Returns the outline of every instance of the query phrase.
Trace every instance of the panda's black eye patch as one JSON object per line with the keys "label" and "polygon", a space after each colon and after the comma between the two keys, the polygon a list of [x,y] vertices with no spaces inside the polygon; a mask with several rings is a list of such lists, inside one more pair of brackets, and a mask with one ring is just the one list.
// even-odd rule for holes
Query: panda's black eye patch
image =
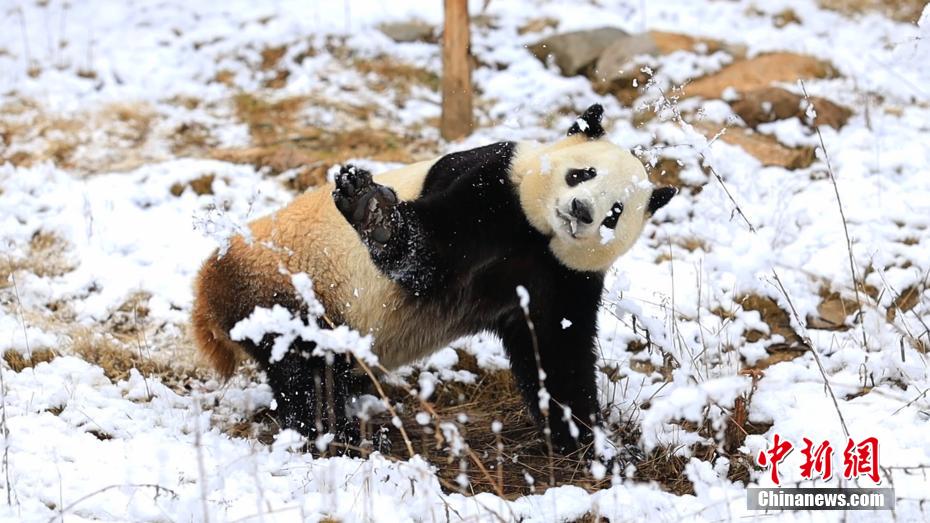
{"label": "panda's black eye patch", "polygon": [[610,229],[614,229],[615,228],[622,213],[624,208],[622,202],[617,202],[613,204],[613,205],[606,218],[603,220],[602,225]]}
{"label": "panda's black eye patch", "polygon": [[566,182],[569,187],[573,187],[583,182],[587,181],[596,177],[597,171],[592,167],[581,169],[569,169],[566,175]]}

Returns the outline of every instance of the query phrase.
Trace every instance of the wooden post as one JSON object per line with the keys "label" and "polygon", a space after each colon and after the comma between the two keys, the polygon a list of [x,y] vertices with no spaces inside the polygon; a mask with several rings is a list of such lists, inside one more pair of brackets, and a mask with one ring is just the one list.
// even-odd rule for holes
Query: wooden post
{"label": "wooden post", "polygon": [[442,111],[440,129],[442,137],[447,140],[454,140],[469,135],[473,128],[473,111],[471,73],[471,66],[469,56],[470,37],[469,32],[469,18],[466,0],[444,0],[444,23],[442,55],[443,64],[442,83]]}

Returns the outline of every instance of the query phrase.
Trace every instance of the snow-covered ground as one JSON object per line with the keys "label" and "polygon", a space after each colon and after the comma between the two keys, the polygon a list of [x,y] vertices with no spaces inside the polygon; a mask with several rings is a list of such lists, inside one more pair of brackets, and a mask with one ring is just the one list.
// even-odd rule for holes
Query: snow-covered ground
{"label": "snow-covered ground", "polygon": [[[745,487],[772,485],[767,471],[752,469],[748,481],[728,479],[733,459],[751,460],[778,435],[799,445],[803,437],[830,441],[839,455],[847,439],[879,438],[882,486],[895,487],[895,512],[802,512],[773,514],[784,520],[930,520],[930,289],[930,8],[917,27],[873,13],[849,17],[805,1],[491,1],[472,27],[479,129],[464,141],[446,145],[438,138],[439,94],[426,80],[403,87],[371,67],[386,58],[428,72],[440,71],[440,47],[433,42],[394,43],[375,27],[382,22],[418,19],[439,26],[442,2],[278,0],[274,2],[52,1],[0,3],[0,276],[0,352],[3,358],[1,519],[15,521],[310,521],[571,520],[602,515],[612,521],[735,520],[764,514],[747,511]],[[638,446],[692,458],[684,470],[695,494],[677,495],[622,471],[600,492],[564,485],[508,501],[488,493],[469,496],[445,490],[425,460],[312,458],[292,432],[279,433],[271,445],[228,429],[271,402],[271,391],[251,372],[224,384],[198,365],[186,332],[194,273],[222,236],[286,203],[294,194],[287,182],[297,171],[277,173],[210,152],[250,148],[258,131],[235,109],[244,93],[270,101],[304,97],[291,119],[324,130],[367,127],[424,144],[426,156],[502,140],[552,140],[591,102],[605,104],[609,140],[636,150],[645,160],[678,159],[688,187],[648,225],[642,240],[612,270],[600,322],[602,403],[640,432]],[[728,124],[734,115],[723,100],[664,101],[665,88],[722,66],[681,51],[651,59],[655,76],[633,109],[594,91],[586,77],[565,77],[536,60],[525,48],[547,34],[602,26],[683,33],[745,45],[749,57],[770,51],[795,51],[831,62],[837,77],[805,81],[807,91],[851,108],[854,114],[840,130],[821,126],[824,148],[807,168],[766,167],[739,147],[703,136],[690,123]],[[104,363],[87,356],[89,346],[116,346],[163,370],[106,376]],[[786,144],[820,147],[820,139],[799,118],[760,126]],[[505,365],[498,343],[478,340],[461,344],[489,369]],[[824,305],[859,303],[843,329],[819,328]],[[445,379],[465,378],[450,347],[423,364]],[[748,424],[762,429],[724,453],[739,405],[748,405]],[[800,477],[800,448],[781,467],[783,486],[824,485]],[[776,329],[794,331],[817,352],[779,352]],[[14,368],[11,350],[28,358],[46,348],[58,354],[51,361]],[[558,20],[558,30],[520,31],[529,21]],[[184,184],[212,175],[212,189],[201,195]],[[710,462],[691,456],[701,446],[721,449]],[[393,165],[362,155],[355,159],[380,172]],[[773,24],[789,8],[800,22]],[[180,141],[177,135],[196,128],[202,139]],[[782,312],[781,326],[773,323],[768,304]],[[834,479],[827,486],[874,484]],[[284,51],[265,68],[268,49]],[[485,2],[471,2],[476,16]]]}

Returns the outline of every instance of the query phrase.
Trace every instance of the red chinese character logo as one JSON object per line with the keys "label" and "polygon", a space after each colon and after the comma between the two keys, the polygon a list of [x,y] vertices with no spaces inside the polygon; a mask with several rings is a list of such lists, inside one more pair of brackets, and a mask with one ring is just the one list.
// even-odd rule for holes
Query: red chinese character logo
{"label": "red chinese character logo", "polygon": [[760,451],[757,460],[758,464],[763,467],[771,465],[771,477],[774,484],[779,485],[780,481],[778,473],[778,466],[787,456],[793,449],[793,445],[788,441],[781,439],[780,435],[776,433],[774,437],[772,449]]}
{"label": "red chinese character logo", "polygon": [[863,475],[869,477],[874,483],[878,484],[880,480],[878,473],[878,442],[876,437],[870,437],[862,440],[857,446],[850,437],[843,454],[844,464],[844,477],[847,479],[853,479]]}
{"label": "red chinese character logo", "polygon": [[812,472],[817,472],[824,481],[829,480],[832,476],[833,449],[829,442],[825,440],[814,450],[813,447],[813,441],[805,437],[803,440],[805,446],[801,451],[805,459],[804,463],[801,466],[801,477],[807,479],[812,479]]}

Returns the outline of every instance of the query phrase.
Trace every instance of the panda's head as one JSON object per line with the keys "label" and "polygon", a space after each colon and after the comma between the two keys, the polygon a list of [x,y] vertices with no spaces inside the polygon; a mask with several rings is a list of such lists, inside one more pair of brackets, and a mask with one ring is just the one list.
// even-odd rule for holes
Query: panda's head
{"label": "panda's head", "polygon": [[603,111],[600,105],[592,105],[569,129],[567,138],[543,147],[521,144],[512,164],[514,179],[518,185],[521,204],[530,224],[540,232],[550,237],[550,249],[563,265],[581,271],[604,271],[634,244],[648,218],[669,201],[677,190],[671,187],[654,187],[648,179],[644,166],[628,151],[602,138],[604,133],[601,123]]}

